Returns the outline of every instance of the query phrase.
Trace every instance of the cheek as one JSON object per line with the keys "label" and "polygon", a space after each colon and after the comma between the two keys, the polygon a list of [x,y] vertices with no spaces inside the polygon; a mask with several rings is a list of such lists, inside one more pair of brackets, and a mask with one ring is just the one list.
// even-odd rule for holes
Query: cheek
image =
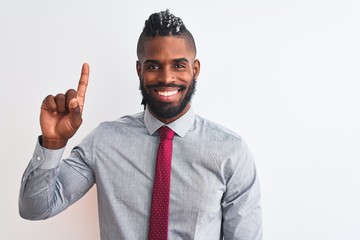
{"label": "cheek", "polygon": [[189,70],[190,71],[179,72],[176,74],[176,78],[179,80],[187,83],[190,84],[194,76],[193,72]]}
{"label": "cheek", "polygon": [[143,73],[141,77],[143,81],[146,84],[144,85],[155,82],[160,78],[155,74],[153,73]]}
{"label": "cheek", "polygon": [[186,81],[184,78],[184,83],[188,86],[190,86],[191,85],[193,80],[194,80],[194,76],[192,75],[188,75],[186,79]]}

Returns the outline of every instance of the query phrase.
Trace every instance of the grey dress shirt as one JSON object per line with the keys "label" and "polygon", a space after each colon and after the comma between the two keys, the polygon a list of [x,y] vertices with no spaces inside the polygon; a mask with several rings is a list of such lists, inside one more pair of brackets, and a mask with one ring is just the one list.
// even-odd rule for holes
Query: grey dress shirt
{"label": "grey dress shirt", "polygon": [[[102,123],[79,144],[72,151],[67,159],[61,160],[64,149],[54,150],[45,149],[40,145],[41,137],[37,143],[33,156],[23,176],[19,199],[19,209],[21,217],[32,220],[46,219],[59,213],[81,198],[96,182],[98,199],[100,231],[102,240],[114,240],[118,239],[133,240],[143,240],[147,239],[156,157],[159,140],[157,129],[165,125],[145,110],[144,112],[130,116],[125,116],[115,121]],[[252,155],[241,137],[225,128],[194,114],[191,107],[188,112],[177,120],[167,125],[176,132],[173,142],[170,199],[169,228],[169,239],[199,239],[209,240],[230,239],[253,240],[262,238],[262,228],[259,183]]]}

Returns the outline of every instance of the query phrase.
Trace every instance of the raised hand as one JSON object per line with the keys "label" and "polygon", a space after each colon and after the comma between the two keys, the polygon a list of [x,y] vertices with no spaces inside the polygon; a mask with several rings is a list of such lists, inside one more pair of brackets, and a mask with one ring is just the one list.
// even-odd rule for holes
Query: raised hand
{"label": "raised hand", "polygon": [[55,96],[49,95],[42,101],[40,116],[40,122],[42,134],[42,146],[49,149],[58,149],[64,147],[69,139],[74,135],[82,123],[82,115],[89,76],[89,65],[84,62],[82,69],[77,91],[70,89],[64,94],[60,93]]}

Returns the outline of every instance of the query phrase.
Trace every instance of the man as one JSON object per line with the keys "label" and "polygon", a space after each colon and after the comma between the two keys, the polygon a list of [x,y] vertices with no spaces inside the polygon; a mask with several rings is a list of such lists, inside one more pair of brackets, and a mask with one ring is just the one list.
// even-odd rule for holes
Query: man
{"label": "man", "polygon": [[[19,209],[22,217],[33,220],[49,218],[61,212],[80,198],[96,183],[97,187],[101,239],[107,240],[120,239],[240,239],[245,240],[262,239],[262,229],[259,184],[252,156],[242,138],[234,133],[193,113],[190,102],[200,70],[200,63],[196,56],[196,48],[194,40],[180,18],[174,16],[167,11],[152,14],[147,21],[138,41],[136,69],[140,82],[140,89],[143,96],[144,112],[130,116],[125,116],[115,121],[102,123],[79,144],[72,151],[69,157],[61,161],[65,145],[82,123],[82,114],[89,75],[89,66],[84,63],[77,91],[69,90],[64,94],[46,97],[41,105],[40,122],[42,134],[38,140],[34,154],[24,174],[19,199]],[[170,132],[171,137],[162,137]]]}

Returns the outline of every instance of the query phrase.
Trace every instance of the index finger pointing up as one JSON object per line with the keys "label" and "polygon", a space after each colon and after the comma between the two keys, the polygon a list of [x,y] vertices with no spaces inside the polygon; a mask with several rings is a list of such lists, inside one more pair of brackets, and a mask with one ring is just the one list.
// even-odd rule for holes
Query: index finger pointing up
{"label": "index finger pointing up", "polygon": [[82,69],[80,79],[78,84],[77,93],[77,100],[80,107],[81,113],[82,111],[85,99],[86,91],[88,83],[90,70],[89,67],[90,66],[86,63],[84,63],[82,67]]}

